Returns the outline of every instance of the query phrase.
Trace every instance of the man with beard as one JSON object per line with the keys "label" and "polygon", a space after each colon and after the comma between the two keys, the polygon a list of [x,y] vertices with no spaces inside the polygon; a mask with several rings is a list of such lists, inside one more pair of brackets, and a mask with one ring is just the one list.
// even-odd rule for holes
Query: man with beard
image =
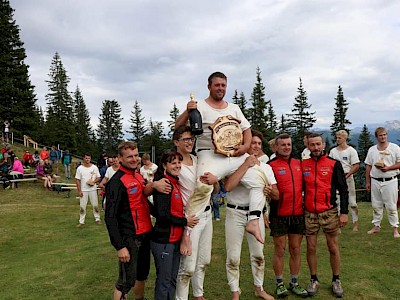
{"label": "man with beard", "polygon": [[[200,181],[200,177],[206,173],[211,173],[217,176],[219,180],[234,172],[245,160],[248,155],[246,153],[250,146],[252,136],[250,129],[250,124],[243,114],[238,105],[230,103],[224,100],[227,84],[227,78],[222,72],[215,72],[209,76],[208,81],[209,97],[204,100],[199,102],[191,101],[187,104],[187,108],[178,118],[175,125],[176,128],[187,123],[189,116],[189,110],[197,108],[202,116],[203,134],[199,135],[197,142],[197,153],[198,157],[197,174],[197,185],[193,196],[186,209],[187,214],[199,214],[204,211],[209,202],[213,188],[211,185],[204,184]],[[264,243],[259,226],[259,220],[263,208],[265,204],[265,198],[263,195],[263,189],[268,180],[260,167],[256,165],[248,170],[242,179],[242,183],[249,189],[251,198],[249,211],[249,221],[246,227],[247,231],[255,236],[258,241]],[[212,142],[210,125],[214,124],[217,119],[229,115],[239,120],[243,136],[243,143],[239,145],[235,146],[235,151],[231,157],[227,157],[214,152],[215,148]]]}
{"label": "man with beard", "polygon": [[[338,236],[340,232],[340,228],[346,225],[348,221],[348,194],[347,185],[343,169],[341,163],[327,156],[324,151],[325,145],[320,135],[311,133],[308,137],[308,147],[310,151],[310,158],[303,161],[302,164],[305,195],[304,201],[307,247],[307,259],[311,275],[311,279],[307,289],[309,295],[312,296],[316,294],[319,284],[317,273],[317,249],[318,233],[321,227],[324,232],[330,256],[330,260],[332,272],[332,289],[334,296],[339,298],[343,297],[343,290],[339,276],[340,272],[340,260],[339,241]],[[340,199],[340,215],[339,217],[336,196],[337,189],[339,191]]]}

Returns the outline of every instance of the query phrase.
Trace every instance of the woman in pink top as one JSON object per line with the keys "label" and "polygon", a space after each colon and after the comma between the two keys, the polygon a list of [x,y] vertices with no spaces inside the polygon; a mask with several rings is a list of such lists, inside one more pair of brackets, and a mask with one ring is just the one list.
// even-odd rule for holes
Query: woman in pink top
{"label": "woman in pink top", "polygon": [[12,169],[12,171],[17,172],[21,174],[25,173],[24,172],[23,164],[22,163],[17,156],[16,158],[15,156],[14,163]]}
{"label": "woman in pink top", "polygon": [[41,160],[38,164],[36,170],[36,174],[38,179],[40,179],[44,181],[44,186],[45,190],[52,190],[52,179],[50,175],[47,175],[45,174],[43,166],[44,166],[44,162]]}

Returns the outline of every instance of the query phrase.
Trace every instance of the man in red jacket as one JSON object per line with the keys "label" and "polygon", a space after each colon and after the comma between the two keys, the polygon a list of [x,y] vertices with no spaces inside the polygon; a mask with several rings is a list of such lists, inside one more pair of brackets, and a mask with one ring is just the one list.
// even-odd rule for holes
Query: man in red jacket
{"label": "man in red jacket", "polygon": [[132,142],[124,142],[118,146],[118,156],[120,164],[120,168],[110,179],[106,185],[106,196],[107,202],[105,214],[105,219],[111,243],[117,251],[119,263],[119,276],[115,286],[114,295],[114,300],[126,299],[126,295],[136,282],[135,289],[136,299],[143,299],[144,287],[144,283],[149,273],[150,265],[150,232],[152,228],[149,203],[146,197],[151,193],[153,188],[161,192],[166,193],[170,192],[170,186],[161,181],[157,182],[151,182],[145,188],[144,179],[137,170],[137,166],[139,162],[139,153],[136,144]]}
{"label": "man in red jacket", "polygon": [[[303,161],[302,163],[304,186],[305,191],[304,196],[305,216],[307,247],[307,259],[311,275],[311,280],[307,288],[308,294],[312,297],[317,291],[319,284],[317,276],[317,240],[319,229],[322,228],[326,238],[330,256],[330,260],[333,277],[332,278],[332,290],[335,297],[341,298],[343,295],[343,289],[339,278],[340,270],[340,255],[338,241],[338,235],[340,232],[340,228],[346,225],[348,221],[348,190],[346,181],[344,171],[340,162],[329,157],[324,153],[325,144],[319,134],[310,134],[308,138],[308,146],[311,152],[311,158]],[[336,199],[336,191],[339,191],[340,199],[340,217],[338,214],[338,209]]]}
{"label": "man in red jacket", "polygon": [[283,281],[284,256],[286,245],[286,240],[289,239],[289,246],[290,258],[289,263],[291,278],[289,289],[295,294],[301,297],[308,297],[308,292],[298,284],[298,277],[300,270],[301,259],[300,254],[300,247],[305,229],[302,192],[303,191],[301,161],[292,157],[292,145],[290,136],[287,134],[281,134],[275,138],[275,150],[276,156],[272,160],[268,162],[272,168],[276,179],[279,192],[279,198],[276,202],[273,198],[270,204],[270,212],[269,216],[271,233],[269,234],[273,237],[274,245],[273,267],[276,279],[276,293],[279,298],[288,296],[288,291]]}

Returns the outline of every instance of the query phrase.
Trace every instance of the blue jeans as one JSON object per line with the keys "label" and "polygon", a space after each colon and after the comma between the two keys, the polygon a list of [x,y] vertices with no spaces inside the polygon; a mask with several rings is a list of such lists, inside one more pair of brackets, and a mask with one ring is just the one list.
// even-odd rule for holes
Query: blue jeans
{"label": "blue jeans", "polygon": [[212,194],[212,201],[213,209],[214,219],[220,219],[220,210],[219,212],[220,207],[218,202],[219,198],[219,194]]}

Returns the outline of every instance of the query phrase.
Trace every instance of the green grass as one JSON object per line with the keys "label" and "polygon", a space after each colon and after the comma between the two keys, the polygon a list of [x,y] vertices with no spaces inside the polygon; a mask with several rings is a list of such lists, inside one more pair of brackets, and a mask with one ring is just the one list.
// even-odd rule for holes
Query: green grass
{"label": "green grass", "polygon": [[[105,225],[96,225],[89,204],[86,225],[82,228],[76,228],[79,216],[79,201],[75,198],[76,191],[71,192],[71,198],[65,198],[67,193],[45,192],[40,183],[24,182],[15,190],[0,190],[0,299],[112,299],[112,292],[117,273],[117,265],[116,252],[110,243]],[[365,234],[371,227],[372,210],[369,203],[360,203],[360,233],[353,233],[350,226],[343,229],[340,241],[342,264],[341,276],[346,299],[400,299],[400,286],[398,282],[400,240],[393,239],[386,215],[382,223],[382,231],[372,236]],[[205,296],[208,300],[223,299],[230,299],[230,292],[227,284],[225,268],[224,211],[222,207],[221,212],[222,222],[214,222],[214,232],[212,261],[206,272]],[[323,235],[319,234],[318,275],[321,283],[319,291],[313,299],[333,299],[330,288],[331,274],[328,253]],[[245,242],[242,253],[241,272],[241,299],[256,299],[253,295],[252,278],[247,247]],[[271,237],[267,236],[264,253],[266,261],[264,288],[270,293],[275,292],[274,276],[271,264],[273,249]],[[309,274],[305,256],[305,240],[303,240],[300,282],[304,287],[308,284]],[[152,299],[155,275],[153,264],[146,288],[146,298]],[[285,275],[286,283],[289,277],[288,264],[288,254],[285,255]],[[297,299],[292,294],[288,299]]]}

